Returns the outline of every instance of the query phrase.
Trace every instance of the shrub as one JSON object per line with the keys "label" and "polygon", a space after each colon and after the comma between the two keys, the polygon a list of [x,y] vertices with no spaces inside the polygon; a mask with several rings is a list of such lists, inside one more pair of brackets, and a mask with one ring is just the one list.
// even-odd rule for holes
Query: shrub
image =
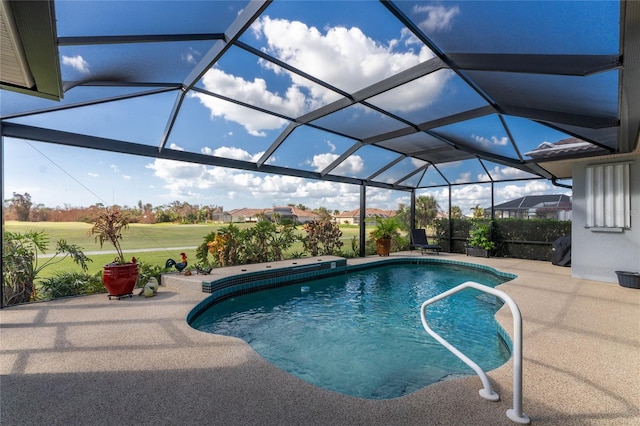
{"label": "shrub", "polygon": [[[196,249],[196,258],[200,267],[221,266],[219,267],[282,260],[285,251],[291,247],[298,238],[295,233],[295,226],[291,221],[284,223],[274,223],[268,220],[261,220],[253,227],[242,230],[235,225],[231,224],[207,235],[203,239],[203,243]],[[209,261],[209,253],[213,256],[213,261]]]}
{"label": "shrub", "polygon": [[491,222],[486,222],[478,220],[473,220],[473,226],[469,233],[469,237],[467,241],[468,246],[471,247],[480,248],[489,251],[495,248],[496,244],[491,240]]}
{"label": "shrub", "polygon": [[292,221],[282,222],[277,224],[267,220],[263,220],[258,222],[254,227],[245,229],[241,234],[242,263],[257,263],[282,260],[286,250],[289,249],[298,238],[295,233],[295,226]]}
{"label": "shrub", "polygon": [[217,232],[213,234],[213,238],[205,243],[207,247],[207,251],[213,255],[214,263],[220,266],[228,266],[240,264],[240,252],[242,236],[241,237],[242,231],[237,227],[232,224],[226,227],[220,228]]}
{"label": "shrub", "polygon": [[311,256],[326,255],[332,255],[338,253],[343,244],[340,239],[343,234],[338,225],[330,220],[321,220],[319,221],[313,221],[305,223],[303,227],[307,235],[302,240],[305,250],[309,252]]}
{"label": "shrub", "polygon": [[163,265],[152,265],[148,263],[142,261],[138,261],[138,269],[139,273],[137,285],[138,287],[142,287],[148,282],[151,277],[155,278],[160,284],[161,280],[161,273],[166,271],[167,268]]}
{"label": "shrub", "polygon": [[73,261],[81,267],[83,271],[87,271],[87,263],[91,261],[77,245],[69,244],[63,239],[56,241],[56,252],[40,265],[39,262],[38,253],[45,253],[49,244],[48,235],[43,231],[29,231],[23,234],[5,231],[3,238],[2,253],[2,270],[3,304],[8,305],[24,303],[37,299],[36,288],[36,280],[40,272],[48,266],[58,263],[67,257],[71,257]]}
{"label": "shrub", "polygon": [[39,295],[41,299],[47,300],[71,296],[86,295],[106,292],[101,279],[100,272],[92,275],[82,272],[60,272],[51,277],[42,280]]}
{"label": "shrub", "polygon": [[[495,251],[495,256],[539,260],[551,260],[551,244],[559,237],[571,234],[571,222],[541,219],[495,219],[493,223],[491,239],[496,244]],[[464,253],[464,245],[471,232],[474,220],[463,219],[452,219],[451,223],[448,219],[438,219],[434,221],[435,230],[438,244],[448,248],[451,228],[452,253]]]}

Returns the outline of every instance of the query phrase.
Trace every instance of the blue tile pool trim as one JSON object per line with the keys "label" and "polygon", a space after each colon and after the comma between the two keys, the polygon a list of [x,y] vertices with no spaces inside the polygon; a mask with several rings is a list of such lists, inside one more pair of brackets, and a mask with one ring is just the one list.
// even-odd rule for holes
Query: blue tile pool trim
{"label": "blue tile pool trim", "polygon": [[249,272],[223,278],[209,282],[202,282],[202,291],[211,295],[192,310],[186,320],[191,323],[193,319],[208,307],[214,304],[233,297],[258,291],[279,287],[334,275],[344,274],[347,268],[347,259],[337,259],[304,265],[290,266],[264,271]]}
{"label": "blue tile pool trim", "polygon": [[229,294],[235,295],[276,286],[285,285],[303,280],[308,280],[344,272],[346,267],[346,259],[335,260],[322,262],[314,264],[291,266],[263,271],[251,272],[223,278],[209,282],[202,282],[202,291],[213,295],[219,297]]}
{"label": "blue tile pool trim", "polygon": [[[210,306],[224,300],[240,295],[268,289],[346,273],[386,265],[417,264],[444,264],[460,266],[483,270],[492,273],[506,281],[518,277],[513,274],[503,272],[491,267],[467,262],[430,258],[388,258],[380,260],[354,265],[347,265],[347,259],[330,260],[312,264],[285,267],[263,271],[249,272],[227,277],[212,281],[202,283],[202,291],[211,295],[193,308],[187,317],[187,322],[191,323],[200,313]],[[511,340],[502,327],[498,327],[500,335],[511,349]]]}
{"label": "blue tile pool trim", "polygon": [[517,275],[500,271],[492,267],[468,262],[450,260],[433,258],[394,258],[392,259],[375,261],[357,265],[348,265],[348,272],[360,270],[369,268],[373,266],[379,266],[393,264],[444,264],[460,266],[486,271],[506,280],[511,280],[517,278]]}

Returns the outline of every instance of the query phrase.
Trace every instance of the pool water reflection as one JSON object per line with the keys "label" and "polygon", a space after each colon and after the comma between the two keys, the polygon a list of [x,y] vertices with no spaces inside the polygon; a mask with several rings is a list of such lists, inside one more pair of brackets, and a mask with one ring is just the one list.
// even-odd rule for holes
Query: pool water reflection
{"label": "pool water reflection", "polygon": [[[420,306],[425,300],[469,280],[494,287],[506,280],[487,271],[467,267],[443,264],[407,265],[382,266],[235,297],[209,306],[190,322],[193,327],[203,331],[242,338],[267,360],[284,370],[313,384],[348,395],[372,399],[388,399],[408,394],[451,375],[474,374],[472,370],[434,340],[423,330],[420,318]],[[434,304],[427,312],[432,327],[487,371],[501,366],[510,356],[509,349],[498,333],[499,326],[492,317],[501,304],[498,299],[475,290],[468,290]]]}

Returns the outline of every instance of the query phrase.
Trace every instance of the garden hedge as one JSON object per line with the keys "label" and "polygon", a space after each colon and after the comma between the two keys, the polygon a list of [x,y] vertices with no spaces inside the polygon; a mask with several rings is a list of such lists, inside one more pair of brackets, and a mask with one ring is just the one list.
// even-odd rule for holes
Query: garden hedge
{"label": "garden hedge", "polygon": [[[496,249],[492,252],[492,256],[550,261],[552,244],[558,238],[565,235],[571,235],[571,221],[563,221],[536,219],[495,219],[492,225],[492,239],[497,245]],[[432,236],[445,251],[456,253],[464,253],[466,240],[473,223],[471,219],[452,219],[450,223],[449,219],[436,219],[433,223],[433,230],[436,234]]]}

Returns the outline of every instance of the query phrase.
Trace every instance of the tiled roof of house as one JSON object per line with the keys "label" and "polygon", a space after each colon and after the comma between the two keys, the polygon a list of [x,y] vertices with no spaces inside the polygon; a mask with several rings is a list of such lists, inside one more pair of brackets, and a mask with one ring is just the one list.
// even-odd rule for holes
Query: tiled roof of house
{"label": "tiled roof of house", "polygon": [[542,205],[548,207],[552,205],[557,205],[558,208],[566,208],[571,209],[571,199],[569,196],[560,194],[555,194],[553,195],[535,195],[527,196],[505,202],[494,206],[494,210],[526,210]]}
{"label": "tiled roof of house", "polygon": [[563,139],[555,143],[547,142],[543,142],[535,149],[525,153],[524,155],[532,158],[553,157],[566,154],[573,154],[585,152],[591,152],[600,150],[605,151],[604,149],[598,146],[574,137]]}
{"label": "tiled roof of house", "polygon": [[239,209],[235,209],[228,212],[228,214],[229,214],[235,217],[241,216],[248,217],[252,217],[260,213],[264,213],[265,209],[242,208],[241,208]]}
{"label": "tiled roof of house", "polygon": [[290,214],[295,216],[299,218],[301,217],[315,219],[320,217],[310,210],[303,210],[295,207],[289,206],[277,206],[272,208],[266,209],[264,211],[265,213],[278,212],[282,212],[286,214]]}
{"label": "tiled roof of house", "polygon": [[[367,208],[365,216],[368,217],[373,217],[377,216],[380,217],[391,217],[396,215],[396,211],[392,210],[385,210],[374,208]],[[354,210],[343,212],[337,215],[334,215],[335,218],[349,218],[358,217],[360,214],[360,209],[354,209]]]}

